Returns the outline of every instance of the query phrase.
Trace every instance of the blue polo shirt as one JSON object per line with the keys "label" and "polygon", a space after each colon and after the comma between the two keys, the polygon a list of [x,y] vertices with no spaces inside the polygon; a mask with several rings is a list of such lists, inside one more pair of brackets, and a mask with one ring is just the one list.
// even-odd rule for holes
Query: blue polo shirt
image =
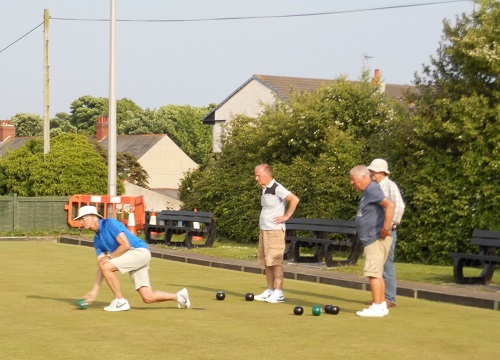
{"label": "blue polo shirt", "polygon": [[119,234],[123,232],[127,238],[132,248],[148,248],[147,244],[141,239],[129,231],[122,223],[115,219],[109,218],[107,219],[99,220],[99,228],[94,237],[94,247],[98,256],[104,253],[110,253],[116,250],[120,246],[116,239]]}
{"label": "blue polo shirt", "polygon": [[355,221],[358,233],[358,236],[363,246],[367,246],[373,243],[380,238],[380,232],[383,227],[385,215],[385,209],[379,204],[384,200],[385,196],[379,185],[375,182],[373,180],[362,193],[362,197],[359,206]]}

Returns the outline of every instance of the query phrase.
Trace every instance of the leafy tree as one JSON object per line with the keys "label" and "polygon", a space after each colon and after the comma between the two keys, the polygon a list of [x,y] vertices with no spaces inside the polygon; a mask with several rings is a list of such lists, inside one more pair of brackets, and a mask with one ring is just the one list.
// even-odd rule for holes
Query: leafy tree
{"label": "leafy tree", "polygon": [[[83,136],[74,134],[62,134],[51,139],[51,152],[44,156],[43,151],[43,141],[39,139],[30,141],[20,148],[10,152],[0,160],[0,172],[2,181],[0,188],[3,194],[17,193],[21,196],[68,196],[81,193],[107,194],[107,168],[99,154]],[[123,184],[119,182],[117,192],[120,194],[124,192]]]}
{"label": "leafy tree", "polygon": [[[102,116],[108,116],[109,108],[109,100],[106,98],[98,98],[88,95],[87,96],[83,96],[72,102],[70,106],[71,112],[71,124],[77,128],[79,133],[90,135],[94,135],[96,129],[97,119]],[[127,121],[129,117],[133,117],[142,112],[142,109],[131,100],[126,98],[117,101],[117,128],[119,128],[120,124]]]}
{"label": "leafy tree", "polygon": [[407,209],[400,235],[398,256],[400,260],[429,263],[450,263],[446,255],[450,251],[475,251],[468,244],[473,228],[500,230],[500,220],[497,214],[500,203],[500,178],[497,173],[500,166],[500,128],[498,122],[500,111],[499,97],[500,49],[496,44],[500,43],[500,5],[499,1],[484,0],[476,2],[481,6],[474,14],[457,17],[454,25],[449,21],[444,21],[444,34],[436,57],[431,58],[430,64],[423,67],[423,73],[416,76],[415,81],[419,91],[409,97],[413,107],[411,117],[400,121],[399,126],[391,130],[393,135],[390,145],[373,142],[398,171],[395,178],[403,189],[407,205]]}
{"label": "leafy tree", "polygon": [[97,119],[102,116],[107,116],[109,107],[107,98],[98,98],[88,95],[79,98],[71,103],[70,107],[71,111],[71,125],[77,128],[79,133],[90,135],[95,134]]}
{"label": "leafy tree", "polygon": [[27,137],[39,136],[43,136],[44,127],[43,120],[39,115],[25,113],[21,113],[15,115],[11,120],[13,125],[16,127],[15,133],[17,137],[22,137],[29,136]]}
{"label": "leafy tree", "polygon": [[70,120],[71,122],[71,117],[69,114],[60,112],[56,114],[54,118],[50,120],[50,132],[51,136],[55,136],[64,133],[77,133],[76,127],[72,126]]}
{"label": "leafy tree", "polygon": [[169,105],[160,108],[158,111],[158,118],[164,125],[164,132],[189,156],[198,164],[202,164],[206,162],[212,148],[212,128],[203,124],[201,120],[206,114],[212,110],[213,104],[207,108],[199,108],[188,106]]}
{"label": "leafy tree", "polygon": [[142,134],[164,134],[166,130],[165,122],[161,119],[157,111],[151,109],[147,109],[141,112],[129,113],[127,115],[127,119],[118,125],[118,133],[121,134],[135,135]]}

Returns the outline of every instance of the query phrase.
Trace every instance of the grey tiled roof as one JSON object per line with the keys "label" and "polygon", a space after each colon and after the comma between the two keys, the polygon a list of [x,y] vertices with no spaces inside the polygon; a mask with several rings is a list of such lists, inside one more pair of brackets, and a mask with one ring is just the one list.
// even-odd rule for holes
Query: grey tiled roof
{"label": "grey tiled roof", "polygon": [[[152,134],[148,135],[117,135],[117,152],[122,152],[129,153],[139,159],[166,135],[162,134]],[[7,139],[4,143],[0,143],[0,157],[5,155],[9,149],[14,150],[24,145],[29,140],[36,139],[40,137],[15,137],[11,139]],[[108,147],[108,137],[99,142],[106,150]]]}
{"label": "grey tiled roof", "polygon": [[23,146],[27,141],[37,139],[40,137],[14,137],[12,138],[6,139],[4,142],[0,143],[0,157],[6,155],[8,150],[15,150]]}
{"label": "grey tiled roof", "polygon": [[[117,135],[117,152],[124,152],[129,153],[133,155],[138,159],[139,159],[166,135],[162,134],[147,134],[143,135]],[[99,142],[104,148],[108,149],[108,137]]]}

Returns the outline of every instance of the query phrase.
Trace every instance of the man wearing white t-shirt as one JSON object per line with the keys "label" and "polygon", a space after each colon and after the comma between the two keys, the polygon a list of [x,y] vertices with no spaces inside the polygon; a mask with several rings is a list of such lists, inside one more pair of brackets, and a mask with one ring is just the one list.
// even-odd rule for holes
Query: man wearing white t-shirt
{"label": "man wearing white t-shirt", "polygon": [[264,265],[265,269],[267,288],[263,293],[254,297],[255,300],[264,301],[271,303],[281,303],[285,301],[283,291],[283,258],[285,247],[285,223],[293,214],[299,202],[299,198],[280,184],[274,180],[271,167],[267,164],[261,164],[256,166],[254,171],[255,179],[262,188],[261,199],[261,204],[262,208],[259,220],[259,226],[260,230],[259,234],[258,259],[259,265]]}

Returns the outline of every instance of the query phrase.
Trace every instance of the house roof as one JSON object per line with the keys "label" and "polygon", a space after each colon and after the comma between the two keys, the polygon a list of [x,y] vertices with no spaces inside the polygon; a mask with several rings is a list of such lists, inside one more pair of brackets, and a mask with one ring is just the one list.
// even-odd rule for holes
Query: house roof
{"label": "house roof", "polygon": [[[271,90],[276,93],[277,96],[283,100],[288,97],[292,89],[300,93],[305,92],[312,92],[318,89],[323,85],[329,85],[338,80],[336,79],[323,79],[309,78],[291,77],[267,75],[260,75],[258,74],[253,76],[234,91],[207,115],[201,120],[206,124],[213,124],[215,121],[215,112],[221,107],[231,98],[250,82],[254,80],[258,81]],[[389,96],[398,99],[402,98],[405,91],[411,90],[415,86],[405,85],[385,84],[385,93]]]}
{"label": "house roof", "polygon": [[[117,135],[117,152],[122,152],[131,154],[139,159],[165,136],[165,134],[146,134],[142,135]],[[108,137],[100,141],[99,144],[103,146],[104,148],[108,148]]]}
{"label": "house roof", "polygon": [[[129,153],[139,159],[166,135],[164,134],[148,134],[144,135],[117,135],[117,152]],[[15,138],[10,138],[0,144],[0,157],[5,155],[9,149],[14,150],[24,145],[29,140],[37,139],[41,137],[13,137]],[[109,148],[108,147],[108,137],[98,143],[106,149]]]}
{"label": "house roof", "polygon": [[37,139],[40,137],[12,137],[14,138],[9,138],[5,140],[6,141],[0,143],[0,157],[6,155],[8,150],[14,150],[19,148],[23,146],[27,141]]}

